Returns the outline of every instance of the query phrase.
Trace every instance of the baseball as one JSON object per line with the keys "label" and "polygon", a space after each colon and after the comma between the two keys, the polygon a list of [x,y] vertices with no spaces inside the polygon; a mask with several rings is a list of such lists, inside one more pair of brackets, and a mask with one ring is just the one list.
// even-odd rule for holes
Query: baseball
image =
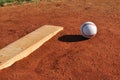
{"label": "baseball", "polygon": [[96,35],[97,31],[97,26],[92,22],[87,22],[83,23],[84,24],[80,27],[80,31],[83,37],[88,38],[90,38]]}

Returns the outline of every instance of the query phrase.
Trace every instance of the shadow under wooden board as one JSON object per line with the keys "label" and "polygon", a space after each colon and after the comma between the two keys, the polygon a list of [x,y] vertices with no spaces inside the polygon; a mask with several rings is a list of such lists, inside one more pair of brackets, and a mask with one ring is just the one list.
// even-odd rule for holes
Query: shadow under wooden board
{"label": "shadow under wooden board", "polygon": [[2,69],[10,66],[17,61],[21,59],[22,59],[27,56],[42,45],[43,44],[55,35],[62,30],[63,30],[63,27],[59,26],[45,25],[32,32],[23,37],[16,41],[10,44],[4,48],[0,50],[0,70]]}

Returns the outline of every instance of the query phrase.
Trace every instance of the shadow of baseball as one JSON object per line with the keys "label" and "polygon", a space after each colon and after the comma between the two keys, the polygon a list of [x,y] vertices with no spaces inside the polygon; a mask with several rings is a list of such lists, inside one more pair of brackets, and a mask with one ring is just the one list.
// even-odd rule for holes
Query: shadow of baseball
{"label": "shadow of baseball", "polygon": [[81,35],[64,35],[60,37],[59,36],[58,40],[64,42],[76,42],[88,40],[88,38],[86,38]]}

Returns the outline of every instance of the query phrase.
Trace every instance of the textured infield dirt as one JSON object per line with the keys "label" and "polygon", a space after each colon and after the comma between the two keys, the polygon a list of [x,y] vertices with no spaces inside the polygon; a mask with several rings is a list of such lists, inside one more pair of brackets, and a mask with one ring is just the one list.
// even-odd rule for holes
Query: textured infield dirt
{"label": "textured infield dirt", "polygon": [[[61,0],[57,1],[42,1],[38,4],[32,3],[34,4],[27,4],[11,6],[3,7],[0,8],[0,49],[29,33],[38,28],[41,26],[48,24],[51,25],[63,26],[64,30],[59,33],[48,41],[42,46],[27,57],[15,63],[11,66],[2,70],[0,70],[0,80],[120,80],[120,0]],[[79,29],[81,24],[86,21],[92,21],[96,24],[98,28],[98,32],[96,36],[91,39],[84,39],[80,34],[80,33]]]}

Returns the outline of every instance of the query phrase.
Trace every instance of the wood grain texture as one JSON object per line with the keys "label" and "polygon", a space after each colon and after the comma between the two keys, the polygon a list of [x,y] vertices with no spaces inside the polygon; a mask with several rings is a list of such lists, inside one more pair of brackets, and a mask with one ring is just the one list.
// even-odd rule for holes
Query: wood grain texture
{"label": "wood grain texture", "polygon": [[22,59],[27,56],[31,53],[38,48],[47,41],[60,31],[63,30],[63,27],[57,26],[47,25],[45,25],[36,30],[32,32],[18,40],[10,44],[4,48],[0,50],[0,69],[2,69],[10,66],[17,61],[21,59]]}

